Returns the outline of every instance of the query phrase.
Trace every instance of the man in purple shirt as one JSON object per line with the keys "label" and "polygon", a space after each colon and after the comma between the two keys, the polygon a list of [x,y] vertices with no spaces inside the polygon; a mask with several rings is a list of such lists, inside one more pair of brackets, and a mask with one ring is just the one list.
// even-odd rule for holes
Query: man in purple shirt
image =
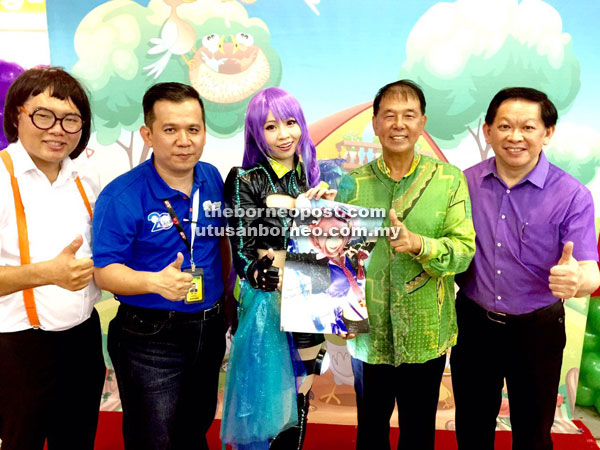
{"label": "man in purple shirt", "polygon": [[507,384],[514,449],[552,449],[551,429],[555,410],[565,337],[564,299],[589,295],[600,283],[597,261],[593,201],[589,190],[570,175],[548,162],[542,150],[552,137],[557,119],[556,108],[544,93],[531,88],[507,88],[496,94],[489,106],[483,128],[486,141],[493,148],[495,156],[465,171],[468,180],[476,238],[476,253],[470,268],[455,279],[460,287],[457,299],[458,341],[451,354],[452,377],[456,407],[456,430],[459,449],[493,450],[496,421],[501,402],[504,378]]}

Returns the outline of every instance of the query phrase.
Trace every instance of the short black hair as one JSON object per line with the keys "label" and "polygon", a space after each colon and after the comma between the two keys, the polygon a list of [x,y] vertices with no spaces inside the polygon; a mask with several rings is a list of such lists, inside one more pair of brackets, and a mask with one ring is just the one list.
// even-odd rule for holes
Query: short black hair
{"label": "short black hair", "polygon": [[192,99],[198,101],[202,112],[202,117],[203,125],[206,125],[205,111],[203,102],[198,92],[191,86],[186,84],[175,82],[163,82],[151,86],[146,92],[143,97],[143,102],[144,122],[147,127],[151,128],[153,123],[156,118],[153,108],[155,103],[159,101],[168,101],[176,103],[181,103],[187,100]]}
{"label": "short black hair", "polygon": [[80,82],[62,68],[53,66],[37,67],[25,71],[16,79],[8,89],[5,101],[3,124],[5,134],[8,142],[15,143],[18,139],[18,118],[19,110],[30,97],[36,96],[47,91],[51,97],[72,102],[78,109],[81,115],[83,122],[80,139],[75,149],[68,156],[73,159],[80,155],[87,145],[91,132],[91,109],[87,92]]}
{"label": "short black hair", "polygon": [[421,112],[424,116],[426,107],[426,102],[424,94],[420,86],[412,80],[405,79],[393,82],[381,87],[377,93],[373,102],[373,114],[377,115],[381,101],[385,95],[389,94],[400,95],[406,98],[410,96],[417,98],[419,100]]}
{"label": "short black hair", "polygon": [[490,103],[485,118],[485,123],[490,126],[495,120],[500,105],[505,101],[515,99],[520,99],[536,103],[540,105],[541,114],[542,120],[546,128],[548,128],[556,125],[558,118],[558,114],[555,106],[545,93],[533,88],[523,87],[509,87],[501,90],[496,94]]}

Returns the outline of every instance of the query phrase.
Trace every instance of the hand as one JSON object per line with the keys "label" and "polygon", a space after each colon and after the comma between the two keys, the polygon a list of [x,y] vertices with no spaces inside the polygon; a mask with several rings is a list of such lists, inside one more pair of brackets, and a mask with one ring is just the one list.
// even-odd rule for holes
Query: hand
{"label": "hand", "polygon": [[253,287],[267,291],[273,291],[281,289],[282,277],[282,270],[272,265],[275,255],[273,249],[269,247],[267,254],[257,261],[254,266],[254,279],[252,285]]}
{"label": "hand", "polygon": [[314,199],[318,200],[322,198],[326,200],[334,200],[337,194],[337,190],[333,189],[329,189],[321,186],[317,186],[308,190],[304,194],[308,200]]}
{"label": "hand", "polygon": [[184,259],[182,253],[178,252],[175,260],[170,264],[160,271],[153,274],[154,287],[152,291],[171,301],[179,301],[184,299],[192,286],[193,276],[189,273],[180,271]]}
{"label": "hand", "polygon": [[49,261],[49,276],[51,283],[65,289],[72,291],[77,291],[84,288],[91,282],[93,275],[93,262],[91,258],[76,258],[76,253],[83,243],[83,239],[81,235],[77,235],[77,237],[58,254],[53,260]]}
{"label": "hand", "polygon": [[565,243],[561,257],[556,265],[550,269],[549,288],[554,296],[561,299],[568,299],[574,297],[579,289],[581,281],[581,270],[578,261],[572,256],[574,244],[570,241]]}
{"label": "hand", "polygon": [[417,255],[421,250],[421,240],[418,234],[413,233],[404,225],[398,220],[395,209],[391,208],[389,212],[389,217],[391,222],[391,226],[388,230],[388,237],[391,247],[397,252],[409,252]]}
{"label": "hand", "polygon": [[357,333],[340,333],[336,335],[345,340],[353,339],[359,334]]}

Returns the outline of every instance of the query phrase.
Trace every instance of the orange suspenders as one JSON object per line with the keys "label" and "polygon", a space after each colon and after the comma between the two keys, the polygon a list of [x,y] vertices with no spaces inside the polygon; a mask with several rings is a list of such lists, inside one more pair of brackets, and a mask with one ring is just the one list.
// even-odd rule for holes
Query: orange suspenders
{"label": "orange suspenders", "polygon": [[[0,156],[10,176],[11,185],[13,193],[16,215],[21,265],[31,264],[27,225],[25,213],[17,180],[14,174],[13,163],[8,151],[2,150]],[[25,307],[30,324],[35,329],[39,328],[40,324],[35,303],[33,288],[23,290]],[[76,177],[75,182],[88,212],[92,219],[92,210],[89,201],[79,178],[80,177]]]}

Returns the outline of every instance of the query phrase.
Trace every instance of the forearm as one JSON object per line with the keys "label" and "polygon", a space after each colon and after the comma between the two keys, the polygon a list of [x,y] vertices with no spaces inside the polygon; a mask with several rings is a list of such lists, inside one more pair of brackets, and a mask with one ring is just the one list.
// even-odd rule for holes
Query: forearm
{"label": "forearm", "polygon": [[468,267],[475,253],[475,232],[472,220],[469,194],[466,180],[462,174],[460,183],[452,195],[445,216],[443,229],[440,237],[436,238],[421,236],[422,246],[421,252],[415,257],[429,274],[436,276],[446,276],[464,272]]}
{"label": "forearm", "polygon": [[152,293],[156,293],[157,289],[155,280],[156,272],[136,271],[122,264],[115,263],[102,268],[94,267],[94,279],[96,283],[101,289],[106,290],[115,294],[128,295],[136,295]]}
{"label": "forearm", "polygon": [[452,275],[463,272],[468,268],[475,252],[474,233],[472,238],[467,236],[455,237],[450,238],[446,237],[437,239],[422,237],[423,247],[420,254],[415,257],[422,265],[426,272],[433,276],[439,277]]}
{"label": "forearm", "polygon": [[0,296],[7,295],[28,289],[46,285],[54,284],[52,274],[52,267],[50,261],[45,261],[39,263],[29,264],[18,266],[4,266],[0,267]]}
{"label": "forearm", "polygon": [[600,274],[597,263],[594,261],[581,261],[579,263],[581,272],[580,273],[580,277],[579,286],[577,291],[574,297],[582,297],[586,296],[590,294],[596,290],[600,284]]}
{"label": "forearm", "polygon": [[225,288],[226,290],[229,285],[229,278],[231,274],[232,264],[231,252],[231,248],[228,237],[222,237],[220,240],[220,252],[222,267],[222,276]]}

